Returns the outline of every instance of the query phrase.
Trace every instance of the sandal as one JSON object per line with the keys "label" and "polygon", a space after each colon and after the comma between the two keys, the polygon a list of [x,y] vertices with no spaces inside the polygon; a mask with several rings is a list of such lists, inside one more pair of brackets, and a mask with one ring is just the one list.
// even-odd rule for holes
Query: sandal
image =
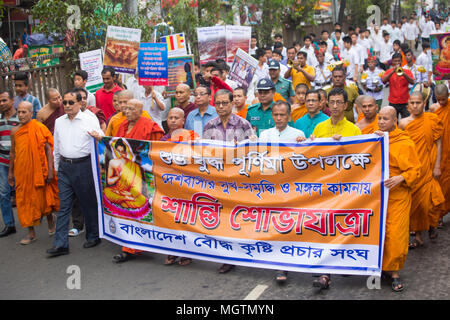
{"label": "sandal", "polygon": [[330,277],[326,275],[321,275],[318,279],[313,281],[313,286],[315,287],[319,287],[319,290],[326,289],[328,289],[331,283]]}
{"label": "sandal", "polygon": [[29,238],[31,237],[27,237],[23,239],[20,242],[21,245],[28,245],[37,240],[37,238],[35,237]]}
{"label": "sandal", "polygon": [[423,245],[423,242],[421,242],[415,238],[414,237],[413,241],[410,241],[409,245],[409,249],[414,249],[420,247],[424,246]]}
{"label": "sandal", "polygon": [[287,271],[278,271],[276,274],[275,280],[279,283],[282,283],[286,281],[287,279]]}
{"label": "sandal", "polygon": [[189,265],[192,261],[192,259],[190,258],[186,258],[182,257],[178,263],[181,266],[185,266]]}
{"label": "sandal", "polygon": [[56,231],[56,220],[57,218],[55,214],[53,213],[51,213],[53,217],[53,224],[52,228],[49,228],[48,231],[49,236],[51,236],[55,235]]}
{"label": "sandal", "polygon": [[402,282],[401,284],[400,278],[392,278],[392,290],[395,292],[399,292],[403,291],[404,288]]}
{"label": "sandal", "polygon": [[437,239],[438,235],[437,228],[430,227],[429,231],[428,232],[430,241],[431,239],[432,241]]}
{"label": "sandal", "polygon": [[116,263],[120,263],[125,262],[134,258],[136,257],[132,254],[126,252],[122,252],[114,256],[113,257],[113,261]]}
{"label": "sandal", "polygon": [[177,256],[169,255],[168,255],[165,260],[165,265],[171,265],[175,264],[178,258]]}
{"label": "sandal", "polygon": [[222,274],[227,273],[235,268],[235,266],[233,265],[227,264],[223,264],[219,269],[219,273]]}

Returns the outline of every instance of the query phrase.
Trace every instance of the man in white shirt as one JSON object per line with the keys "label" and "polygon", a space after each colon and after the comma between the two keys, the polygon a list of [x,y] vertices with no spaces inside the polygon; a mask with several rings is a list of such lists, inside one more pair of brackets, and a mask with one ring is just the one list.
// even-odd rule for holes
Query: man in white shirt
{"label": "man in white shirt", "polygon": [[306,64],[312,66],[316,65],[317,63],[314,52],[315,52],[314,48],[312,45],[312,38],[308,35],[304,37],[304,46],[299,50],[302,51],[303,51],[307,53],[307,59]]}
{"label": "man in white shirt", "polygon": [[329,38],[329,34],[327,30],[323,30],[321,33],[321,41],[322,41],[326,42],[327,46],[327,52],[331,55],[332,53],[333,43],[331,39]]}
{"label": "man in white shirt", "polygon": [[257,39],[255,35],[252,35],[251,38],[250,46],[249,50],[249,54],[251,55],[255,55],[256,53],[257,48],[258,50],[257,43]]}
{"label": "man in white shirt", "polygon": [[415,42],[419,35],[419,29],[414,21],[412,17],[410,17],[409,22],[404,24],[403,23],[402,30],[404,38],[404,42],[408,43],[409,48],[414,48],[415,46]]}
{"label": "man in white shirt", "polygon": [[[77,70],[74,75],[74,87],[78,87],[81,88],[86,89],[86,85],[88,78],[88,74],[86,71],[82,70]],[[88,91],[87,101],[87,105],[90,106],[96,106],[95,95]]]}
{"label": "man in white shirt", "polygon": [[431,33],[433,33],[436,31],[435,24],[431,19],[431,18],[428,14],[425,19],[426,19],[426,21],[423,27],[422,32],[422,43],[426,41],[429,42],[430,39],[429,38]]}
{"label": "man in white shirt", "polygon": [[355,31],[355,33],[351,34],[352,45],[352,49],[353,47],[357,53],[358,57],[358,72],[362,72],[365,58],[365,52],[366,54],[364,47],[361,46],[358,42],[358,35]]}
{"label": "man in white shirt", "polygon": [[379,59],[382,64],[385,65],[385,69],[387,70],[389,61],[390,61],[393,53],[393,45],[391,41],[390,42],[390,37],[389,33],[385,32],[383,34],[383,41],[381,47],[380,45],[380,50]]}
{"label": "man in white shirt", "polygon": [[391,35],[392,31],[393,31],[392,26],[388,23],[388,19],[384,17],[383,22],[380,28],[380,30],[381,32],[386,31]]}
{"label": "man in white shirt", "polygon": [[358,67],[360,63],[360,59],[359,54],[352,45],[352,41],[350,37],[348,36],[347,36],[343,38],[344,44],[344,50],[341,51],[341,59],[346,60],[350,63],[349,64],[347,68],[347,73],[346,78],[355,82],[357,81],[358,71]]}
{"label": "man in white shirt", "polygon": [[390,39],[392,42],[396,40],[403,41],[403,37],[401,29],[400,29],[396,23],[396,21],[392,21],[391,24],[393,30],[390,36]]}
{"label": "man in white shirt", "polygon": [[162,117],[166,107],[164,103],[164,99],[162,95],[155,90],[153,86],[142,86],[139,91],[137,99],[143,103],[143,110],[147,111],[153,121],[157,123],[160,128],[163,128],[162,123],[163,120]]}
{"label": "man in white shirt", "polygon": [[91,162],[91,151],[93,140],[91,136],[102,137],[103,133],[97,120],[81,111],[81,96],[78,92],[70,91],[64,95],[63,103],[66,114],[55,121],[54,140],[54,167],[57,174],[60,203],[60,207],[57,217],[56,232],[52,247],[46,251],[50,258],[69,253],[69,244],[68,240],[69,222],[75,195],[79,201],[80,207],[85,219],[86,231],[86,241],[82,247],[89,248],[96,246],[101,242],[99,237],[97,212],[98,208]]}
{"label": "man in white shirt", "polygon": [[260,141],[281,142],[289,142],[294,143],[302,141],[306,139],[303,131],[290,127],[288,124],[291,118],[291,108],[289,103],[280,100],[274,103],[272,107],[272,116],[275,123],[275,127],[261,131],[259,138]]}
{"label": "man in white shirt", "polygon": [[429,43],[425,42],[426,43],[422,43],[422,53],[417,57],[416,61],[416,65],[425,68],[427,76],[427,83],[430,87],[431,86],[432,70],[433,72],[432,65],[432,59],[430,45]]}
{"label": "man in white shirt", "polygon": [[371,43],[371,46],[375,52],[380,52],[381,48],[380,47],[383,40],[382,36],[382,32],[380,31],[379,26],[375,25],[371,31],[369,39]]}

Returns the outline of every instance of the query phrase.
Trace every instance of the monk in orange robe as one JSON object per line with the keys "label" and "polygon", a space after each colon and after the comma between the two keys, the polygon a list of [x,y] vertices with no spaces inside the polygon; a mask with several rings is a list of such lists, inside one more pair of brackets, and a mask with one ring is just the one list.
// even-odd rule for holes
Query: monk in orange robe
{"label": "monk in orange robe", "polygon": [[378,107],[374,98],[370,96],[358,96],[359,101],[360,105],[359,107],[362,115],[363,115],[362,119],[357,122],[356,125],[361,131],[362,134],[369,134],[373,133],[378,130],[379,130],[378,125]]}
{"label": "monk in orange robe", "polygon": [[374,132],[379,135],[383,135],[383,132],[389,132],[389,172],[390,178],[385,180],[384,184],[389,190],[389,196],[387,210],[385,230],[385,240],[383,258],[382,270],[392,278],[392,290],[396,292],[402,291],[404,287],[400,279],[399,270],[403,268],[408,251],[409,235],[409,218],[411,206],[411,188],[418,178],[421,164],[416,152],[414,143],[405,132],[397,128],[397,117],[395,108],[388,106],[380,109],[378,122],[380,131]]}
{"label": "monk in orange robe", "polygon": [[56,227],[56,223],[53,211],[59,211],[59,201],[56,177],[53,166],[53,136],[45,125],[32,118],[33,114],[33,107],[31,103],[27,102],[21,102],[18,106],[17,112],[20,125],[11,130],[11,140],[10,163],[8,179],[11,186],[15,185],[16,194],[17,214],[22,227],[28,228],[28,234],[20,243],[24,245],[30,244],[36,240],[36,236],[34,227],[39,225],[42,217],[47,216],[50,235],[54,234]]}
{"label": "monk in orange robe", "polygon": [[[120,125],[127,119],[123,111],[127,104],[129,100],[133,99],[133,93],[128,90],[122,90],[114,93],[113,100],[113,105],[116,110],[116,114],[113,115],[109,120],[109,122],[105,132],[105,136],[116,136]],[[147,111],[143,110],[141,115],[146,118],[151,119],[151,118]]]}
{"label": "monk in orange robe", "polygon": [[412,188],[412,203],[410,217],[410,232],[415,235],[415,239],[411,241],[409,247],[413,248],[424,245],[421,235],[422,231],[429,231],[430,240],[434,240],[437,236],[436,229],[440,215],[433,215],[434,209],[441,205],[445,200],[438,182],[433,174],[440,171],[441,147],[441,138],[443,131],[443,127],[437,115],[428,112],[424,114],[424,101],[422,93],[418,92],[413,92],[410,96],[408,105],[409,117],[400,120],[399,124],[399,128],[404,130],[410,137],[414,141],[419,158],[421,162],[420,172],[420,176]]}
{"label": "monk in orange robe", "polygon": [[439,118],[443,125],[444,129],[442,137],[442,152],[440,167],[440,173],[439,182],[445,198],[444,204],[438,209],[441,217],[439,223],[441,227],[443,223],[442,220],[443,216],[450,212],[450,102],[448,88],[443,84],[437,84],[435,90],[435,95],[438,103],[430,106],[430,111],[435,113]]}
{"label": "monk in orange robe", "polygon": [[295,89],[295,103],[292,104],[292,109],[291,114],[292,122],[294,123],[299,119],[304,116],[307,112],[306,106],[305,105],[306,93],[308,90],[308,88],[306,84],[298,84],[296,88]]}
{"label": "monk in orange robe", "polygon": [[[135,99],[130,99],[122,110],[126,117],[126,119],[119,127],[116,136],[132,139],[141,140],[152,140],[157,141],[161,139],[165,132],[152,120],[142,116],[143,103]],[[126,182],[123,179],[119,181],[120,187],[120,192],[129,195],[124,198],[126,206],[131,207],[138,206],[142,199],[141,195],[139,195],[138,188],[127,188],[131,190],[124,190]],[[116,262],[123,262],[128,260],[143,251],[126,247],[122,247],[122,252],[114,256],[113,259]],[[116,199],[119,193],[108,189],[112,198]],[[134,172],[133,176],[137,177],[138,174],[137,169],[130,169]],[[130,168],[134,168],[137,166],[132,166],[129,162],[125,160]]]}

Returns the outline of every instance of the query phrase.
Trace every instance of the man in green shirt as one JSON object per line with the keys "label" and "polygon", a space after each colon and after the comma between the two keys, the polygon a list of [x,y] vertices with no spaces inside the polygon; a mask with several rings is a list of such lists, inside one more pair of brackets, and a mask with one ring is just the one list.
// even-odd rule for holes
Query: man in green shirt
{"label": "man in green shirt", "polygon": [[275,60],[271,60],[268,68],[270,77],[275,87],[275,91],[281,95],[287,102],[292,103],[294,102],[295,93],[292,87],[292,82],[280,76],[280,63]]}
{"label": "man in green shirt", "polygon": [[346,77],[345,79],[346,72],[344,68],[340,66],[336,66],[333,70],[331,80],[333,85],[322,88],[327,92],[327,96],[331,90],[335,88],[341,88],[345,90],[347,94],[348,99],[347,104],[345,110],[345,117],[349,122],[355,123],[354,112],[354,104],[355,100],[359,95],[357,90],[351,87],[346,85]]}
{"label": "man in green shirt", "polygon": [[260,132],[264,130],[269,129],[275,126],[275,123],[272,116],[272,107],[274,103],[273,99],[275,92],[275,86],[270,79],[265,78],[260,80],[257,84],[256,89],[258,93],[258,98],[260,102],[252,105],[248,107],[248,111],[247,113],[246,120],[250,122],[256,134],[259,136]]}

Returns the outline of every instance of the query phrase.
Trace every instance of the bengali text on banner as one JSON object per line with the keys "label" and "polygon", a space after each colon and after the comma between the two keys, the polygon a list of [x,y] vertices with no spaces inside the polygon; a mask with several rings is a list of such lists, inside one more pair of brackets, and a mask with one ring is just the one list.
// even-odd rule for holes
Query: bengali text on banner
{"label": "bengali text on banner", "polygon": [[214,141],[199,140],[191,143],[152,142],[105,136],[95,147],[96,157],[92,157],[99,205],[100,236],[123,246],[147,251],[244,266],[317,273],[381,275],[388,191],[383,182],[388,176],[388,136],[364,135],[335,141],[331,139],[318,139],[298,144],[244,142],[236,146]]}

